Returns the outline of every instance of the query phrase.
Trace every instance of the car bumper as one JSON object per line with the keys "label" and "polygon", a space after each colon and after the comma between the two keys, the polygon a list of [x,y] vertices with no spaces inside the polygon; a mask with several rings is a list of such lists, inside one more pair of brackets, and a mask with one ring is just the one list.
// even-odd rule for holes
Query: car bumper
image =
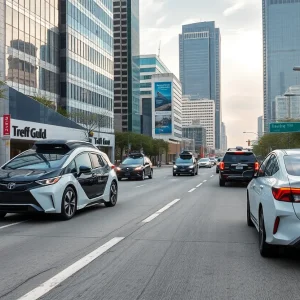
{"label": "car bumper", "polygon": [[195,172],[194,169],[189,169],[181,170],[173,169],[173,174],[193,174]]}
{"label": "car bumper", "polygon": [[199,165],[199,168],[210,168],[212,166],[210,165]]}
{"label": "car bumper", "polygon": [[143,174],[143,170],[139,171],[135,171],[127,172],[120,171],[116,172],[118,178],[142,178]]}
{"label": "car bumper", "polygon": [[222,174],[221,172],[220,177],[220,179],[225,181],[240,182],[250,182],[252,179],[253,178],[249,176],[245,176],[236,174]]}

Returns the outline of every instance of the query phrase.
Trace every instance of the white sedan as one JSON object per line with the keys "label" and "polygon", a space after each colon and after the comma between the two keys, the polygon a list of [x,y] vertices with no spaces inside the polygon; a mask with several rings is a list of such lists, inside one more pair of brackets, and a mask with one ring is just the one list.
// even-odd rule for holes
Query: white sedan
{"label": "white sedan", "polygon": [[262,256],[266,257],[272,255],[275,246],[300,246],[300,149],[292,150],[276,150],[269,154],[262,164],[259,170],[247,187],[247,220],[248,226],[255,226],[259,233],[259,249]]}

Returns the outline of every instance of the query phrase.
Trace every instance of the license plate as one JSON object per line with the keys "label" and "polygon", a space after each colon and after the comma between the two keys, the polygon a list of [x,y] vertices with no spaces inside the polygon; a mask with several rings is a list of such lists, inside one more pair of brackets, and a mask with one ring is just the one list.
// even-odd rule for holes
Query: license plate
{"label": "license plate", "polygon": [[239,170],[243,170],[243,167],[241,166],[236,166],[236,169]]}
{"label": "license plate", "polygon": [[128,177],[130,176],[130,173],[125,173],[125,176]]}

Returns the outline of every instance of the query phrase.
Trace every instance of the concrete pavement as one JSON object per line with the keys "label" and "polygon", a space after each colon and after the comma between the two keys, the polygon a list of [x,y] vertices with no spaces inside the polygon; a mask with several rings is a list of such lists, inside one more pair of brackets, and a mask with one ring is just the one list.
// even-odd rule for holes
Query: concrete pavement
{"label": "concrete pavement", "polygon": [[[143,299],[248,299],[299,299],[298,286],[300,273],[298,253],[293,251],[292,255],[283,254],[277,259],[264,259],[259,256],[257,241],[257,233],[246,225],[246,188],[241,185],[219,188],[215,169],[199,169],[199,176],[191,177],[187,176],[173,177],[171,168],[162,168],[155,170],[154,179],[142,181],[120,181],[119,202],[115,208],[93,207],[78,213],[75,218],[67,222],[59,222],[55,218],[47,216],[28,218],[12,215],[8,216],[0,225],[0,299],[18,299],[36,288],[88,254],[116,237],[123,237],[124,239],[44,295],[43,299],[120,299],[124,300]],[[11,225],[21,221],[25,223]],[[169,206],[175,200],[174,204]]]}

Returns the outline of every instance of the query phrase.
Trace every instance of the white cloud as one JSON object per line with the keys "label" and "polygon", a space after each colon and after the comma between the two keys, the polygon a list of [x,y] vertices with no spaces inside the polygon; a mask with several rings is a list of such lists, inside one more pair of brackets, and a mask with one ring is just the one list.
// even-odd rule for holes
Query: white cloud
{"label": "white cloud", "polygon": [[240,1],[238,2],[237,2],[231,6],[224,10],[223,15],[226,16],[226,17],[231,15],[235,13],[241,9],[245,7],[245,3],[244,1]]}

